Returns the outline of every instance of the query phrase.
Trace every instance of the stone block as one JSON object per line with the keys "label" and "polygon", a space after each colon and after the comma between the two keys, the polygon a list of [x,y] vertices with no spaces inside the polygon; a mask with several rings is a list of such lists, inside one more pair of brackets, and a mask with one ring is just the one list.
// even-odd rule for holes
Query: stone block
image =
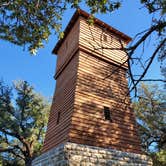
{"label": "stone block", "polygon": [[130,153],[119,151],[113,149],[109,149],[91,146],[78,144],[68,142],[66,143],[54,148],[51,150],[43,154],[37,158],[32,162],[32,166],[152,166],[152,162],[150,158],[145,155]]}

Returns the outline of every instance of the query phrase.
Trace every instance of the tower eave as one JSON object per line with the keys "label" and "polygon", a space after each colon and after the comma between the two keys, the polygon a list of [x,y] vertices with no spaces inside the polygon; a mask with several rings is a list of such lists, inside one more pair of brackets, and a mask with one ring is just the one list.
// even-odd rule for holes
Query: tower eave
{"label": "tower eave", "polygon": [[[52,51],[53,54],[57,54],[59,49],[61,46],[66,37],[79,17],[80,16],[81,16],[86,19],[88,19],[90,16],[91,15],[86,12],[80,9],[77,9],[73,16],[72,17],[69,23],[64,31],[64,37],[58,41],[56,45]],[[120,37],[128,44],[132,39],[132,38],[116,29],[100,20],[96,18],[94,20],[94,24],[95,24],[106,29],[111,32]]]}

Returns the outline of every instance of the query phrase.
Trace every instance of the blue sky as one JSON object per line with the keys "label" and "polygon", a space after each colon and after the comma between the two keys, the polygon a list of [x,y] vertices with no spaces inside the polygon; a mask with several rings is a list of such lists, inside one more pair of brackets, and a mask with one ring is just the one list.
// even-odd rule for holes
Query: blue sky
{"label": "blue sky", "polygon": [[[53,96],[55,85],[55,81],[53,77],[54,76],[57,57],[51,53],[54,47],[57,42],[57,38],[55,34],[51,35],[47,44],[45,44],[45,48],[39,50],[36,56],[31,56],[27,50],[23,50],[23,48],[17,46],[5,41],[1,41],[0,48],[0,76],[6,83],[10,85],[14,80],[25,80],[35,87],[36,91],[37,91],[44,95],[48,97]],[[123,3],[123,7],[119,10],[110,14],[97,14],[96,17],[132,37],[137,33],[149,27],[151,22],[151,18],[145,9],[143,9],[138,0],[127,0]],[[159,64],[155,61],[152,66],[148,75],[148,77],[159,78],[160,74]],[[68,9],[64,14],[62,22],[63,28],[64,29],[72,16],[75,10],[73,9]],[[151,53],[151,49],[147,49],[146,53],[147,55]],[[81,9],[88,11],[83,5]]]}

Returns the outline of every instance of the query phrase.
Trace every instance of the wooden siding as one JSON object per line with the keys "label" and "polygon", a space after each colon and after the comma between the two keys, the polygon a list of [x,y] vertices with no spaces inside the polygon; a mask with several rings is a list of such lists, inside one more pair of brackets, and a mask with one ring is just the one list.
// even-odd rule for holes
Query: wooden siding
{"label": "wooden siding", "polygon": [[[71,129],[69,134],[71,142],[80,143],[94,146],[116,148],[114,149],[130,152],[141,153],[140,144],[135,123],[135,117],[131,109],[129,96],[127,96],[128,92],[127,81],[125,77],[126,72],[123,68],[119,69],[113,64],[107,63],[81,51],[79,55],[79,64],[75,95],[74,110],[72,117],[72,122]],[[104,115],[104,106],[110,107],[112,122],[105,120]],[[113,71],[114,71],[110,77],[107,76]]]}
{"label": "wooden siding", "polygon": [[79,35],[79,23],[80,25],[79,18],[76,23],[74,25],[67,37],[66,37],[59,50],[58,51],[58,57],[57,68],[57,72],[59,71],[62,66],[65,62],[69,58],[72,53],[73,55],[73,53],[76,48],[78,49]]}
{"label": "wooden siding", "polygon": [[[127,56],[125,52],[121,50],[123,44],[124,49],[126,47],[126,43],[121,39],[113,34],[105,30],[105,29],[95,25],[96,26],[90,26],[85,18],[81,17],[80,22],[80,30],[79,45],[85,48],[91,50],[89,51],[94,53],[92,54],[97,54],[103,57],[104,58],[111,60],[116,63],[121,64],[125,62],[127,58]],[[105,37],[106,35],[107,41],[104,40]],[[126,63],[125,65],[127,65]]]}
{"label": "wooden siding", "polygon": [[[74,108],[74,102],[75,90],[77,74],[78,55],[78,54],[74,55],[71,61],[61,73],[57,79],[56,88],[56,89],[53,100],[50,114],[49,119],[48,126],[45,139],[43,148],[43,152],[47,151],[59,144],[68,141],[68,135],[70,127],[72,113]],[[60,117],[59,122],[57,125],[58,112],[60,112]]]}
{"label": "wooden siding", "polygon": [[[126,43],[115,35],[102,29],[98,26],[89,26],[84,18],[79,17],[68,34],[58,48],[58,52],[57,71],[55,77],[57,79],[56,88],[51,109],[46,136],[44,142],[43,153],[58,145],[67,141],[76,143],[116,149],[128,152],[141,153],[140,142],[137,132],[137,128],[135,122],[135,117],[131,108],[130,99],[128,95],[128,84],[126,78],[126,74],[127,64],[121,66],[127,58],[125,52],[120,50],[122,43],[125,48]],[[104,113],[104,107],[110,107],[111,115],[112,122],[105,120]],[[57,125],[58,112],[61,112],[59,122]],[[103,40],[103,34],[107,35],[107,42]],[[101,46],[114,49],[99,49]]]}

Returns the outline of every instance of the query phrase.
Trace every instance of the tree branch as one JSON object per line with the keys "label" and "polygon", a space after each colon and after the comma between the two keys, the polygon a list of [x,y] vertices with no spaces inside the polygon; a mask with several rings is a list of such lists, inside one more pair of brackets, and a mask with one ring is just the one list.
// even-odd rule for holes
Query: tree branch
{"label": "tree branch", "polygon": [[3,148],[5,149],[1,148],[0,149],[0,153],[7,153],[5,152],[10,153],[11,153],[17,157],[21,158],[21,159],[25,160],[25,158],[19,154],[16,153],[14,148]]}
{"label": "tree branch", "polygon": [[156,55],[160,49],[164,44],[166,41],[166,37],[159,45],[154,52],[151,57],[148,64],[140,77],[135,83],[134,81],[134,84],[130,91],[130,92],[134,89],[135,89],[138,84],[146,74],[154,59]]}
{"label": "tree branch", "polygon": [[7,131],[1,128],[0,127],[0,131],[10,136],[17,138],[26,148],[29,153],[30,153],[29,145],[25,140],[24,138],[19,135],[18,134]]}
{"label": "tree branch", "polygon": [[149,82],[153,81],[154,83],[154,81],[159,82],[166,82],[166,80],[162,79],[148,79],[136,80],[135,78],[135,81],[145,82],[148,81],[146,82],[150,81]]}
{"label": "tree branch", "polygon": [[0,4],[0,7],[2,7],[10,5],[11,2],[10,1],[5,3]]}
{"label": "tree branch", "polygon": [[148,36],[149,38],[149,34],[150,36],[152,32],[153,34],[153,32],[165,27],[166,27],[166,22],[159,22],[158,24],[151,27],[148,32],[147,32],[142,36],[140,40],[139,40],[132,46],[126,49],[128,51],[130,51],[129,54],[131,56],[141,43],[145,41],[147,38]]}

